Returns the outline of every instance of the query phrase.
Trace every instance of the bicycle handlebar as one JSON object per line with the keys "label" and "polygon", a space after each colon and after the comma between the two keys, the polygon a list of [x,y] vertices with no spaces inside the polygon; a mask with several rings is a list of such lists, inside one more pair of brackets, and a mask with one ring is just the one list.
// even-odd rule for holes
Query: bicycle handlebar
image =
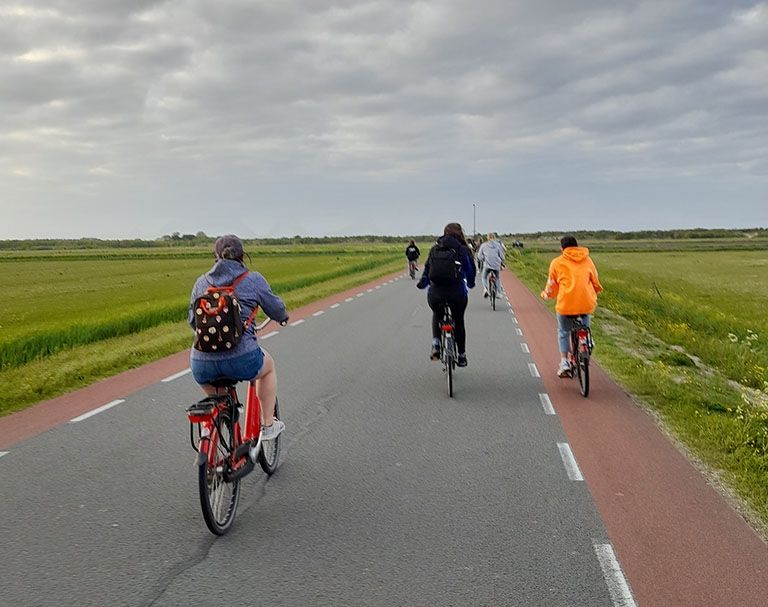
{"label": "bicycle handlebar", "polygon": [[[258,332],[262,330],[271,323],[274,319],[267,317],[263,322],[255,326],[255,331]],[[283,321],[275,321],[282,326],[286,326],[288,322],[288,317]]]}

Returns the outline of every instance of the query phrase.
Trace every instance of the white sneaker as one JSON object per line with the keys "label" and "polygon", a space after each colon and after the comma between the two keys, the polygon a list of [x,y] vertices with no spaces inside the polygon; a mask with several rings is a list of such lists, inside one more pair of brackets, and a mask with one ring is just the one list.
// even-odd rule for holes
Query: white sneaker
{"label": "white sneaker", "polygon": [[261,438],[263,441],[272,440],[276,438],[285,428],[285,423],[278,419],[274,419],[273,425],[269,426],[263,426],[261,430]]}
{"label": "white sneaker", "polygon": [[558,377],[563,378],[571,378],[571,366],[568,360],[561,360],[560,364],[558,368],[557,373]]}

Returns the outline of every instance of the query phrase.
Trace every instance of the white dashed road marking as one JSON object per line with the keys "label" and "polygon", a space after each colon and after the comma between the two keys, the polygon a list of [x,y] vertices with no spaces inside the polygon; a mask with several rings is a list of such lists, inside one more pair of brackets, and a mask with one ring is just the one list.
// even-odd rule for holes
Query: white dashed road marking
{"label": "white dashed road marking", "polygon": [[111,408],[124,402],[125,402],[125,399],[117,399],[106,404],[91,411],[77,417],[71,419],[69,423],[76,423],[82,421]]}
{"label": "white dashed road marking", "polygon": [[518,328],[516,328],[516,331],[517,335],[522,337],[523,335],[522,329]]}
{"label": "white dashed road marking", "polygon": [[8,452],[6,451],[0,451],[0,457],[2,457],[8,454]]}
{"label": "white dashed road marking", "polygon": [[567,473],[570,480],[575,481],[583,481],[584,479],[573,454],[569,444],[567,443],[558,443],[558,447]]}
{"label": "white dashed road marking", "polygon": [[313,317],[316,317],[321,315],[324,314],[324,310],[320,310],[312,314]]}
{"label": "white dashed road marking", "polygon": [[349,297],[345,299],[345,302],[350,302],[354,300],[354,297]]}
{"label": "white dashed road marking", "polygon": [[549,396],[545,393],[539,393],[539,397],[543,407],[546,414],[550,415],[554,415],[556,414]]}
{"label": "white dashed road marking", "polygon": [[184,370],[169,376],[161,380],[161,382],[166,383],[172,381],[181,377],[191,372],[191,368],[188,368]]}
{"label": "white dashed road marking", "polygon": [[535,363],[528,363],[529,370],[532,376],[537,378],[541,376],[538,369]]}
{"label": "white dashed road marking", "polygon": [[633,596],[611,544],[595,544],[594,548],[608,587],[609,593],[615,607],[637,607]]}
{"label": "white dashed road marking", "polygon": [[520,345],[523,352],[526,353],[530,353],[529,347],[527,343],[521,343]]}
{"label": "white dashed road marking", "polygon": [[332,305],[331,304],[330,309],[335,309],[339,307],[341,305],[338,303],[336,303]]}
{"label": "white dashed road marking", "polygon": [[291,325],[289,326],[293,327],[297,326],[305,322],[305,319],[300,319],[296,321],[289,324]]}
{"label": "white dashed road marking", "polygon": [[271,332],[266,334],[261,337],[261,339],[265,340],[270,338],[278,334],[280,332],[278,331],[273,331]]}

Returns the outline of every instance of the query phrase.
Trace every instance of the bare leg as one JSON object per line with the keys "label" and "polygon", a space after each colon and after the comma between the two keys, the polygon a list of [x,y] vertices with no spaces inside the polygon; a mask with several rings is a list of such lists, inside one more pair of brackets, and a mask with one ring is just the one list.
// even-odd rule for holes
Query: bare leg
{"label": "bare leg", "polygon": [[261,404],[262,414],[262,422],[264,426],[271,426],[273,422],[277,392],[277,376],[274,361],[269,353],[263,349],[264,357],[264,362],[261,370],[257,376],[250,382],[255,384],[257,394]]}

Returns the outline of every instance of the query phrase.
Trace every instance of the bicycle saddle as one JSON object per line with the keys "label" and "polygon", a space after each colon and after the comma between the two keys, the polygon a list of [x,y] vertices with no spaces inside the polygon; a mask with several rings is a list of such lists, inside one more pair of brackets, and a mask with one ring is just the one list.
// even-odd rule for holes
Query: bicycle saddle
{"label": "bicycle saddle", "polygon": [[220,377],[210,382],[209,385],[218,388],[226,388],[233,387],[242,380],[239,380],[227,377]]}

